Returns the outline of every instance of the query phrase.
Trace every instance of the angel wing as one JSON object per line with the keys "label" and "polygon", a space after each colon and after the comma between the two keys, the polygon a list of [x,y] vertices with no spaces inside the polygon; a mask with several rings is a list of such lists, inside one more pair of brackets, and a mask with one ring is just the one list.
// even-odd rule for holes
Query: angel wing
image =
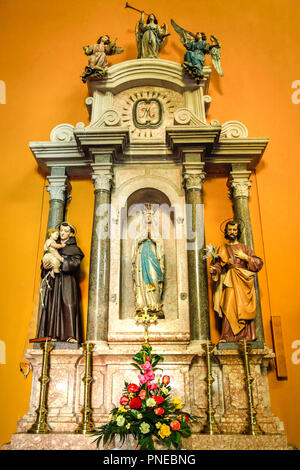
{"label": "angel wing", "polygon": [[213,47],[211,47],[210,52],[210,56],[211,54],[213,64],[215,69],[220,76],[224,76],[221,65],[221,47],[219,43],[219,42],[215,36],[211,36],[211,38],[213,41]]}
{"label": "angel wing", "polygon": [[124,49],[121,47],[115,47],[114,50],[113,54],[120,54],[124,52]]}
{"label": "angel wing", "polygon": [[135,32],[137,44],[138,54],[138,58],[141,58],[142,52],[142,37],[143,35],[140,29],[140,22],[138,22],[136,23]]}
{"label": "angel wing", "polygon": [[108,55],[112,55],[119,54],[125,51],[124,50],[122,47],[119,47],[115,46],[115,42],[111,42],[109,45],[109,46],[106,51],[107,56]]}
{"label": "angel wing", "polygon": [[171,19],[171,23],[176,32],[178,33],[180,37],[180,41],[181,41],[183,45],[185,43],[184,38],[186,38],[186,40],[191,41],[193,42],[195,39],[195,35],[192,33],[182,28],[178,25],[175,23],[173,19]]}

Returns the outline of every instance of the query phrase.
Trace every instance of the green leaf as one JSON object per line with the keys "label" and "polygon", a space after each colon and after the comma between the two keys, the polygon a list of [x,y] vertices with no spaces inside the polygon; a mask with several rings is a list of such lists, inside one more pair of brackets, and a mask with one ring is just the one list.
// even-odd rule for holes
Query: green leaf
{"label": "green leaf", "polygon": [[185,437],[189,437],[191,435],[191,431],[190,430],[185,428],[181,428],[181,430],[180,430],[182,435]]}
{"label": "green leaf", "polygon": [[169,448],[171,447],[172,442],[171,437],[168,437],[163,440],[163,441],[165,445]]}

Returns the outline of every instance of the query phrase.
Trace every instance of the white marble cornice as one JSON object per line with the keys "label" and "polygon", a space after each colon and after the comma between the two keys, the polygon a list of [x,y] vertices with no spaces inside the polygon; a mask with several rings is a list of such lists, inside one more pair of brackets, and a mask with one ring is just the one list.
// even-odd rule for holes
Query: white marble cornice
{"label": "white marble cornice", "polygon": [[[106,76],[100,80],[89,80],[88,84],[90,96],[96,90],[104,92],[110,91],[116,94],[121,92],[127,89],[139,86],[153,86],[164,87],[175,91],[182,92],[199,88],[199,85],[187,75],[183,73],[182,67],[180,63],[162,59],[148,59],[138,59],[121,62],[110,67],[109,68]],[[211,67],[205,65],[203,72],[204,77],[201,81],[200,86],[204,87],[204,95],[208,92],[209,81],[211,72]]]}

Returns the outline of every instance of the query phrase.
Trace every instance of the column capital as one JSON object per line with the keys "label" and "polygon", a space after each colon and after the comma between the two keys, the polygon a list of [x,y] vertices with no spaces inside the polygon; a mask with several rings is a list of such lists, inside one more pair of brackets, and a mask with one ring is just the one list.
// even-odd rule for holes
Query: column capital
{"label": "column capital", "polygon": [[201,172],[203,173],[199,174],[185,173],[183,176],[183,184],[186,190],[202,190],[203,182],[205,178],[205,172]]}
{"label": "column capital", "polygon": [[228,185],[230,189],[230,197],[235,199],[236,198],[249,198],[249,190],[252,184],[250,180],[251,171],[244,169],[235,170],[231,171],[228,181]]}
{"label": "column capital", "polygon": [[68,188],[68,177],[66,176],[58,175],[60,176],[55,176],[51,175],[53,176],[48,176],[47,178],[50,184],[46,186],[46,190],[49,192],[50,196],[50,200],[59,200],[65,202],[66,196],[66,192]]}
{"label": "column capital", "polygon": [[94,182],[95,191],[101,191],[99,190],[110,192],[112,185],[113,175],[110,173],[102,174],[104,173],[93,173],[92,176],[93,184]]}
{"label": "column capital", "polygon": [[201,162],[199,163],[185,163],[183,166],[183,185],[186,190],[197,190],[201,191],[206,174],[203,169],[205,164]]}
{"label": "column capital", "polygon": [[95,191],[106,191],[110,192],[112,186],[113,180],[113,166],[111,162],[109,157],[106,159],[100,159],[97,163],[92,164],[93,172],[91,176],[95,187]]}

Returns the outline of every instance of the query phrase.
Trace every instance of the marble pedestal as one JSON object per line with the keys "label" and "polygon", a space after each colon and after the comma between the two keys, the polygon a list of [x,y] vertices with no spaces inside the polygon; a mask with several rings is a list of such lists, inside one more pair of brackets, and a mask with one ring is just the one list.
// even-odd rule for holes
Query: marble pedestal
{"label": "marble pedestal", "polygon": [[[192,439],[188,440],[185,448],[195,449],[200,448],[216,448],[225,445],[229,448],[241,448],[234,445],[264,446],[278,448],[286,445],[283,423],[271,413],[267,374],[267,366],[274,353],[267,348],[254,350],[250,357],[250,366],[253,379],[253,399],[257,414],[257,421],[266,436],[240,436],[239,441],[224,435],[239,435],[243,433],[248,421],[248,403],[244,380],[245,375],[242,357],[237,350],[215,350],[212,367],[214,380],[213,387],[213,402],[219,427],[224,434],[210,441],[210,437],[199,434],[206,422],[207,397],[206,368],[206,359],[200,343],[195,341],[185,345],[153,344],[153,351],[164,355],[165,360],[161,365],[163,374],[170,375],[173,395],[180,397],[185,410],[200,417],[199,422],[194,426]],[[41,374],[41,351],[31,349],[26,353],[33,366],[32,387],[29,411],[18,424],[18,433],[13,436],[9,448],[39,448],[45,445],[55,448],[59,441],[59,436],[68,435],[70,440],[70,446],[77,445],[85,447],[87,441],[71,434],[81,420],[81,410],[83,402],[83,392],[84,358],[82,349],[76,350],[52,350],[50,357],[50,381],[48,395],[48,421],[53,433],[46,436],[38,436],[25,434],[35,420],[39,400],[40,386],[38,379]],[[93,417],[96,427],[108,421],[111,408],[118,406],[123,387],[124,381],[137,383],[137,371],[130,365],[133,355],[141,347],[137,344],[102,344],[97,345],[93,358],[92,407],[94,411]]]}
{"label": "marble pedestal", "polygon": [[[197,434],[193,434],[190,438],[183,440],[183,448],[187,450],[290,450],[285,435],[248,436],[250,435],[213,435],[215,436]],[[31,435],[22,433],[12,434],[11,443],[3,446],[3,450],[97,450],[94,437],[67,433],[54,433],[47,435]],[[130,440],[121,447],[116,443],[104,447],[100,445],[99,450],[108,450],[113,448],[123,450],[136,450],[136,443]],[[163,447],[159,446],[156,450],[165,450]]]}

